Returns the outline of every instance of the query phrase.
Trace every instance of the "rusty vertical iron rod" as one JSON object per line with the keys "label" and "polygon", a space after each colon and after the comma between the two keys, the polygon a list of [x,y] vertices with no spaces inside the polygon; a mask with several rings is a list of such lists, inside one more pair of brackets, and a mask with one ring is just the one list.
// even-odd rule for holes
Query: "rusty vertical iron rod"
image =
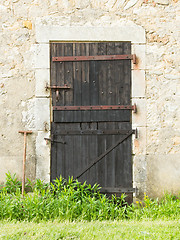
{"label": "rusty vertical iron rod", "polygon": [[26,155],[27,141],[27,134],[29,134],[33,132],[31,131],[19,131],[19,133],[23,133],[24,135],[24,144],[23,159],[23,166],[22,181],[22,195],[24,195],[25,183],[25,178],[26,164]]}

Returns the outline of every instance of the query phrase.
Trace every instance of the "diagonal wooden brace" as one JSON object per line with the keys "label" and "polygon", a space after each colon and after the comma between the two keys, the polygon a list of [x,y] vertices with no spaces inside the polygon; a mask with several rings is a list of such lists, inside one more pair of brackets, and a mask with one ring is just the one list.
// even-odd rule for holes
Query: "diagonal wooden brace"
{"label": "diagonal wooden brace", "polygon": [[97,163],[105,156],[109,153],[120,144],[125,141],[128,137],[132,135],[134,131],[132,130],[122,138],[115,143],[114,145],[109,148],[102,154],[93,161],[95,162],[93,162],[86,167],[80,174],[75,177],[75,179],[80,177],[86,172],[93,166]]}

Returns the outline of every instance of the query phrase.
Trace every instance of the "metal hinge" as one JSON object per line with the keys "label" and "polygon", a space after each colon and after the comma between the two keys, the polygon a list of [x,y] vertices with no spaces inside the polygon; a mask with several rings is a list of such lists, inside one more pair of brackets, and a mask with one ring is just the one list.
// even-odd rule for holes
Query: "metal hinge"
{"label": "metal hinge", "polygon": [[66,143],[65,141],[57,141],[50,138],[44,138],[45,141],[46,139],[46,143],[49,141],[53,143],[54,142],[63,144],[67,144]]}
{"label": "metal hinge", "polygon": [[134,131],[133,129],[133,134],[135,134],[135,137],[137,140],[138,136],[138,132],[137,127]]}

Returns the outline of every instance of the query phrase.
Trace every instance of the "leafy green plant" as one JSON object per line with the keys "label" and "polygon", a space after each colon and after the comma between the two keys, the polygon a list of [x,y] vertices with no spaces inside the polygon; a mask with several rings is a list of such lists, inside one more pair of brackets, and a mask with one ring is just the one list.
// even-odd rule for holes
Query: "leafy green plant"
{"label": "leafy green plant", "polygon": [[16,175],[16,174],[11,175],[9,171],[7,174],[6,172],[6,181],[4,187],[2,188],[8,192],[6,193],[14,193],[18,190],[16,189],[21,189],[22,185],[20,181],[18,179]]}
{"label": "leafy green plant", "polygon": [[[21,192],[22,188],[22,182],[17,178],[16,174],[11,175],[11,173],[9,172],[7,173],[6,174],[6,181],[4,185],[1,185],[2,189],[1,187],[0,191],[6,191],[8,193],[14,193],[18,191],[19,189]],[[25,185],[25,190],[28,191],[33,191],[33,184],[34,186],[33,182],[32,182],[27,178]]]}
{"label": "leafy green plant", "polygon": [[25,192],[24,196],[21,195],[21,184],[14,175],[11,177],[8,172],[8,177],[4,187],[0,192],[0,219],[33,221],[38,222],[42,220],[70,220],[68,221],[81,220],[93,221],[96,220],[109,220],[132,219],[138,220],[145,219],[180,219],[180,199],[169,194],[166,194],[163,199],[159,200],[157,199],[153,200],[145,194],[143,202],[138,202],[135,204],[127,205],[125,201],[125,196],[123,193],[120,198],[114,195],[110,198],[100,193],[100,187],[96,184],[92,186],[86,182],[82,183],[72,177],[66,180],[61,177],[56,179],[51,183],[45,183],[38,179],[33,183],[29,180],[27,184],[31,187],[32,192]]}

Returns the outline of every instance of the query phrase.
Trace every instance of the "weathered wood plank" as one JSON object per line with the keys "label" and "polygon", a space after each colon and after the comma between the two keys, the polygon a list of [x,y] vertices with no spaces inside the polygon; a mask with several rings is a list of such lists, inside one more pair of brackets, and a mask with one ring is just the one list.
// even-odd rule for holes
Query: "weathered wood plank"
{"label": "weathered wood plank", "polygon": [[[81,81],[82,90],[81,94],[82,104],[83,106],[87,106],[90,105],[90,96],[89,79],[89,62],[82,62],[82,83]],[[87,43],[82,43],[81,46],[81,54],[88,55],[89,55],[89,44]],[[83,111],[81,117],[82,115],[82,121],[87,123],[90,118],[91,112],[89,111]]]}
{"label": "weathered wood plank", "polygon": [[[82,104],[81,97],[82,93],[81,84],[81,67],[82,63],[80,62],[74,62],[73,65],[73,71],[74,85],[73,90],[74,96],[74,100],[73,105],[80,105]],[[74,43],[73,46],[73,55],[77,55],[77,56],[81,54],[80,43]],[[74,121],[77,122],[81,122],[82,116],[81,118],[82,113],[80,112],[74,112]]]}
{"label": "weathered wood plank", "polygon": [[[89,62],[89,80],[90,98],[90,105],[98,105],[99,103],[99,88],[98,75],[97,62],[95,61],[91,61],[93,62]],[[96,43],[90,43],[89,46],[89,54],[92,55],[96,55],[98,52],[98,44]],[[96,119],[96,117],[97,111],[95,110],[96,111],[91,111],[91,118],[92,120]]]}

